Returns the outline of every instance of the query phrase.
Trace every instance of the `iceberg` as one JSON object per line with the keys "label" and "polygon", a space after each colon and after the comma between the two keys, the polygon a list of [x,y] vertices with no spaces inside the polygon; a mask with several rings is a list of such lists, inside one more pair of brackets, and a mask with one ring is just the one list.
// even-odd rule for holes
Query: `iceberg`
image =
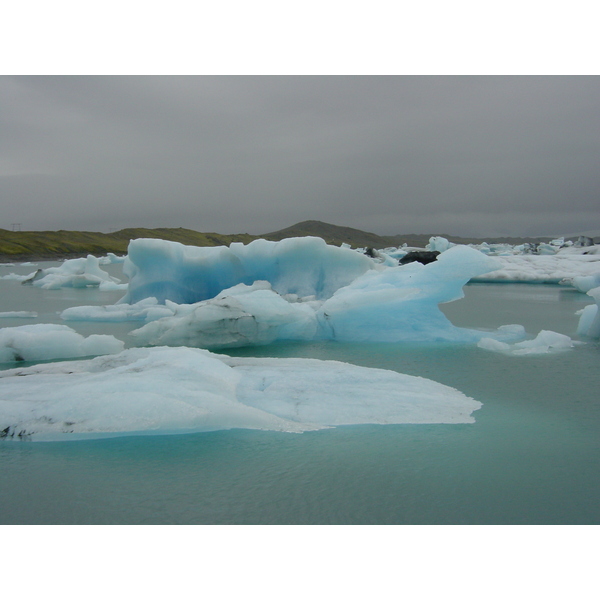
{"label": "iceberg", "polygon": [[119,289],[126,289],[126,284],[121,284],[119,280],[111,276],[105,271],[100,268],[100,259],[92,255],[88,255],[87,258],[80,258],[67,260],[58,267],[51,267],[44,269],[39,269],[32,275],[22,280],[22,284],[28,284],[45,289],[59,289],[65,287],[81,288],[90,287],[97,287],[103,291]]}
{"label": "iceberg", "polygon": [[440,236],[432,236],[425,248],[428,251],[433,251],[444,252],[450,248],[456,245],[445,238]]}
{"label": "iceberg", "polygon": [[318,337],[319,326],[313,305],[321,303],[290,301],[276,293],[267,281],[258,281],[250,286],[239,284],[220,293],[216,298],[191,305],[175,305],[169,302],[169,307],[176,309],[173,315],[155,320],[130,333],[139,345],[191,346],[205,348],[216,348],[268,344],[278,340],[310,340]]}
{"label": "iceberg", "polygon": [[430,380],[389,371],[315,359],[233,358],[198,348],[133,348],[114,355],[85,360],[43,364],[0,372],[0,436],[7,440],[49,441],[145,434],[173,434],[239,428],[292,432],[302,432],[344,425],[379,424],[473,423],[472,413],[482,405],[454,389]]}
{"label": "iceberg", "polygon": [[113,336],[96,334],[85,337],[65,325],[55,324],[33,324],[15,327],[0,328],[0,363],[7,363],[23,361],[42,361],[93,356],[118,353],[124,349],[124,343]]}
{"label": "iceberg", "polygon": [[388,342],[411,341],[439,341],[468,342],[477,341],[485,333],[454,326],[439,309],[438,304],[453,301],[464,297],[463,286],[474,276],[488,272],[498,267],[496,260],[466,246],[457,245],[440,254],[435,261],[426,265],[416,262],[378,272],[371,271],[364,274],[347,286],[340,289],[318,309],[318,317],[326,337],[341,341],[379,341]]}
{"label": "iceberg", "polygon": [[487,337],[480,340],[477,345],[481,348],[486,350],[503,353],[516,356],[545,354],[561,351],[574,347],[575,343],[569,336],[551,331],[541,330],[535,339],[522,341],[517,343],[511,344]]}
{"label": "iceberg", "polygon": [[595,287],[586,293],[595,300],[595,304],[586,306],[581,313],[577,331],[578,335],[595,339],[600,338],[600,287]]}
{"label": "iceberg", "polygon": [[256,281],[267,281],[278,294],[295,294],[301,297],[313,295],[319,299],[328,298],[339,288],[349,284],[360,275],[378,266],[371,258],[347,248],[341,248],[328,245],[321,238],[304,237],[300,238],[289,238],[276,242],[259,239],[247,244],[233,243],[229,246],[207,247],[186,246],[180,243],[154,239],[137,239],[130,242],[123,269],[129,280],[129,289],[121,302],[132,304],[149,297],[155,297],[163,305],[167,299],[179,304],[191,304],[216,297],[220,292],[241,283],[251,285]]}
{"label": "iceberg", "polygon": [[[416,262],[401,266],[367,270],[350,283],[339,288],[328,298],[320,299],[315,295],[301,297],[294,293],[280,294],[269,281],[256,281],[249,285],[242,283],[222,291],[214,298],[187,305],[165,301],[165,306],[174,310],[174,314],[153,321],[130,333],[139,345],[172,346],[185,345],[212,349],[236,346],[267,344],[279,340],[319,340],[330,339],[339,341],[422,342],[441,341],[463,343],[475,342],[485,335],[511,341],[521,339],[524,333],[522,328],[502,329],[492,333],[455,327],[439,309],[438,304],[463,298],[463,287],[473,276],[495,268],[495,261],[481,253],[465,246],[455,246],[427,265]],[[319,291],[312,287],[303,291]],[[293,273],[285,276],[293,278]]]}

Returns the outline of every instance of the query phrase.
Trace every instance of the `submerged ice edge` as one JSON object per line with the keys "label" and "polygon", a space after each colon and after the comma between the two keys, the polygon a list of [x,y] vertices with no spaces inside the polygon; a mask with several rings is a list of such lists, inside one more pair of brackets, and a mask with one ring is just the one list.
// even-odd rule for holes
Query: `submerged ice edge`
{"label": "submerged ice edge", "polygon": [[172,434],[240,428],[290,432],[302,432],[344,425],[377,424],[473,423],[472,413],[482,404],[454,389],[430,380],[381,369],[361,367],[335,361],[297,358],[234,358],[199,349],[162,347],[126,350],[116,355],[72,362],[46,364],[0,372],[0,436],[5,440],[50,441],[138,434]]}

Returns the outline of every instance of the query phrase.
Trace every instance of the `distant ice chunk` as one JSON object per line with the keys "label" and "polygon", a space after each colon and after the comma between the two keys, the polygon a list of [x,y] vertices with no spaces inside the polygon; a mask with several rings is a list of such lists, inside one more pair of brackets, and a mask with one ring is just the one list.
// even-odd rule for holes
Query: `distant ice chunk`
{"label": "distant ice chunk", "polygon": [[63,320],[70,321],[118,322],[129,321],[150,321],[164,317],[173,315],[175,311],[174,307],[167,305],[163,306],[159,305],[156,298],[147,298],[135,304],[121,304],[101,306],[77,306],[68,308],[62,311],[60,315]]}
{"label": "distant ice chunk", "polygon": [[426,250],[431,251],[437,251],[441,253],[444,252],[454,246],[456,245],[445,238],[440,236],[434,236],[430,238],[429,242],[426,246]]}
{"label": "distant ice chunk", "polygon": [[38,313],[33,311],[6,311],[4,312],[0,312],[0,318],[36,318],[38,315]]}
{"label": "distant ice chunk", "polygon": [[118,256],[113,253],[109,253],[105,257],[101,257],[99,260],[101,265],[124,263],[126,256]]}
{"label": "distant ice chunk", "polygon": [[113,356],[73,362],[53,363],[0,372],[0,432],[5,440],[35,440],[45,441],[139,434],[169,434],[237,428],[300,432],[348,424],[473,423],[472,413],[482,405],[454,389],[427,379],[337,362],[308,359],[236,358],[212,354],[204,349],[180,348],[134,348]]}
{"label": "distant ice chunk", "polygon": [[67,260],[58,267],[51,267],[44,269],[40,269],[21,282],[24,284],[28,284],[45,289],[58,289],[66,287],[80,288],[91,287],[97,287],[103,290],[114,290],[116,284],[120,284],[120,281],[101,269],[99,259],[89,254],[86,258],[80,258]]}
{"label": "distant ice chunk", "polygon": [[534,340],[527,340],[512,344],[508,344],[488,337],[481,339],[477,344],[480,348],[496,352],[517,356],[547,354],[553,352],[562,351],[574,347],[574,342],[570,337],[556,332],[551,331],[541,330]]}
{"label": "distant ice chunk", "polygon": [[31,275],[22,275],[11,272],[12,273],[2,276],[0,276],[0,279],[5,280],[24,281],[31,277]]}
{"label": "distant ice chunk", "polygon": [[191,304],[213,298],[222,291],[241,283],[251,285],[256,281],[268,281],[279,295],[295,294],[301,297],[314,295],[319,299],[328,298],[338,289],[348,284],[361,274],[378,266],[371,258],[352,250],[328,245],[319,237],[286,238],[278,243],[260,239],[247,244],[233,243],[228,247],[195,247],[157,239],[137,239],[130,242],[123,270],[129,278],[129,290],[121,302],[134,303],[148,297],[156,297],[161,304],[168,300],[181,304]]}
{"label": "distant ice chunk", "polygon": [[577,331],[578,335],[595,339],[600,338],[600,287],[595,287],[586,293],[595,300],[595,304],[587,306],[583,309],[579,322]]}
{"label": "distant ice chunk", "polygon": [[121,352],[125,344],[111,335],[91,335],[86,338],[65,325],[49,324],[33,324],[0,329],[0,363],[7,363],[21,361],[40,361],[112,354]]}

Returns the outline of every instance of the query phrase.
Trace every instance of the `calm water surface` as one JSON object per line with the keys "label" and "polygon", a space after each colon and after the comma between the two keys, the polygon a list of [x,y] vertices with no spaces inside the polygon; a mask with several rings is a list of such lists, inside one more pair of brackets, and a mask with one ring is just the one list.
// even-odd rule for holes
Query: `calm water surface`
{"label": "calm water surface", "polygon": [[[591,342],[560,354],[532,357],[514,357],[491,353],[475,347],[325,343],[285,344],[228,351],[239,356],[306,357],[339,360],[426,377],[457,388],[483,403],[474,424],[355,426],[298,434],[238,430],[186,435],[139,437],[59,443],[0,443],[0,524],[446,524],[600,524],[600,454],[599,345]],[[574,336],[578,319],[574,312],[591,302],[587,296],[552,285],[467,285],[465,299],[442,306],[455,325],[492,329],[502,324],[521,323],[533,337],[543,328]],[[46,291],[0,280],[0,310],[38,310],[38,320],[2,319],[0,327],[37,322],[61,322],[56,312],[73,305],[114,303],[122,294],[84,290]],[[127,342],[127,332],[139,324],[67,323],[82,333],[111,333]],[[2,268],[1,273],[34,271],[34,267]]]}

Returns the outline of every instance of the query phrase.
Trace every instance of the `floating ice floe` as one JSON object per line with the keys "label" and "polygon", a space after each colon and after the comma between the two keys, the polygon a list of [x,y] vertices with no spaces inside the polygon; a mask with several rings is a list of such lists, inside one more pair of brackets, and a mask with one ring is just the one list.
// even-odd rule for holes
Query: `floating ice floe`
{"label": "floating ice floe", "polygon": [[23,284],[28,284],[45,289],[59,289],[65,287],[81,288],[90,287],[97,287],[103,291],[111,291],[117,289],[127,289],[127,284],[121,284],[119,280],[111,276],[105,271],[100,268],[100,261],[96,256],[88,255],[88,257],[67,260],[58,267],[51,267],[44,269],[39,269],[33,274],[21,280]]}
{"label": "floating ice floe", "polygon": [[178,305],[166,300],[166,305],[159,305],[157,298],[147,298],[134,304],[123,304],[96,306],[79,306],[71,307],[62,311],[60,315],[63,320],[70,321],[118,322],[129,321],[151,321],[174,314]]}
{"label": "floating ice floe", "polygon": [[596,287],[588,291],[587,294],[595,300],[595,304],[587,306],[582,310],[577,331],[578,335],[595,339],[600,338],[600,287]]}
{"label": "floating ice floe", "polygon": [[193,348],[134,348],[113,356],[73,362],[52,363],[0,372],[0,436],[7,440],[48,441],[139,434],[172,434],[237,428],[300,432],[342,425],[375,424],[473,423],[472,413],[482,405],[454,389],[430,380],[385,370],[360,367],[339,362],[310,359],[232,358]]}
{"label": "floating ice floe", "polygon": [[5,280],[24,281],[30,278],[31,278],[31,274],[25,275],[17,274],[13,272],[10,272],[12,273],[2,276],[0,276],[0,279]]}
{"label": "floating ice floe", "polygon": [[38,313],[34,311],[6,311],[4,312],[0,312],[0,318],[36,318],[38,315]]}
{"label": "floating ice floe", "polygon": [[22,361],[40,361],[83,357],[117,353],[123,351],[124,343],[111,335],[91,335],[86,338],[67,326],[58,324],[33,324],[15,327],[0,328],[0,363],[8,363]]}
{"label": "floating ice floe", "polygon": [[102,265],[123,263],[125,260],[125,256],[118,256],[113,253],[109,253],[105,256],[99,258],[99,261]]}
{"label": "floating ice floe", "polygon": [[516,356],[546,354],[553,352],[562,351],[574,347],[575,342],[568,336],[556,332],[543,330],[532,340],[527,340],[512,344],[508,344],[498,340],[487,337],[480,340],[477,345],[481,348],[484,349]]}

